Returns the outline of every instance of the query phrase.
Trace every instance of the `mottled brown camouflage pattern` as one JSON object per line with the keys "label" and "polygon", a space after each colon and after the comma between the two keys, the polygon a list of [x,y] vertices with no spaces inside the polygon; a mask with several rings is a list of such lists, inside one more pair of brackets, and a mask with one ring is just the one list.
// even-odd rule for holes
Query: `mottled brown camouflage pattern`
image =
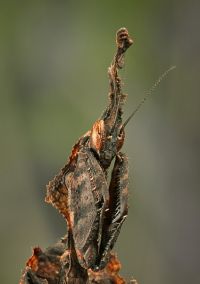
{"label": "mottled brown camouflage pattern", "polygon": [[[128,213],[128,161],[126,155],[120,152],[124,142],[125,136],[124,126],[122,122],[122,109],[126,96],[122,91],[121,86],[121,80],[118,74],[118,69],[123,67],[124,57],[124,53],[133,42],[129,36],[127,29],[121,28],[116,34],[117,52],[108,71],[110,82],[109,105],[98,120],[94,124],[91,130],[81,137],[74,146],[70,156],[66,164],[47,186],[46,202],[51,203],[64,217],[67,223],[68,233],[65,240],[62,254],[50,253],[48,249],[44,252],[39,248],[35,248],[32,257],[28,260],[27,265],[20,283],[39,284],[46,283],[50,284],[79,283],[114,283],[121,284],[126,282],[118,275],[120,265],[116,257],[111,252],[119,234],[122,225]],[[115,160],[110,182],[107,177],[107,171],[109,170],[112,160]]]}
{"label": "mottled brown camouflage pattern", "polygon": [[65,241],[62,240],[54,245],[55,246],[50,247],[43,252],[40,248],[34,248],[32,257],[27,261],[27,265],[24,271],[21,279],[19,284],[67,284],[65,283],[82,284],[86,283],[89,284],[125,284],[126,282],[119,274],[120,268],[121,270],[121,265],[116,255],[115,254],[111,254],[108,262],[105,268],[101,271],[95,272],[90,269],[88,271],[88,279],[83,279],[74,280],[66,282],[66,276],[65,271],[62,270],[62,266],[64,261],[66,266],[69,265],[67,261],[69,258],[69,252],[66,245],[66,238]]}

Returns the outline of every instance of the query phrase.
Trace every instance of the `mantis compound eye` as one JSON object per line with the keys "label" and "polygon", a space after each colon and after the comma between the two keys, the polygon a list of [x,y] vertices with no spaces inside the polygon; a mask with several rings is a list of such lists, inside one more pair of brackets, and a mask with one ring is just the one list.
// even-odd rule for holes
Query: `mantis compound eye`
{"label": "mantis compound eye", "polygon": [[91,148],[97,152],[99,154],[104,145],[105,139],[105,129],[104,122],[103,120],[99,120],[97,121],[96,121],[92,128],[91,134],[90,143]]}

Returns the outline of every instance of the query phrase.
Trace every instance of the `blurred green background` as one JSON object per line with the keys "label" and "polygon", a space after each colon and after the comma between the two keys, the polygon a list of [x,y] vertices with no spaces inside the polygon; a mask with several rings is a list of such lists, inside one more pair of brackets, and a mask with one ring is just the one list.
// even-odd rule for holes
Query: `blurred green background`
{"label": "blurred green background", "polygon": [[121,74],[125,85],[123,90],[129,94],[124,113],[125,118],[129,115],[158,76],[171,65],[177,65],[177,69],[169,74],[153,95],[129,124],[126,133],[126,142],[123,149],[128,155],[130,167],[129,212],[128,218],[123,227],[115,248],[123,265],[122,274],[128,278],[133,276],[138,279],[139,284],[177,284],[200,283],[199,267],[200,263],[200,209],[199,166],[200,142],[199,125],[200,121],[199,108],[200,104],[199,87],[200,64],[199,59],[200,42],[199,31],[199,1],[60,1],[28,1],[1,1],[0,8],[0,123],[1,127],[0,162],[1,184],[0,215],[1,222],[0,231],[1,256],[0,275],[2,284],[17,283],[26,260],[31,254],[31,247],[38,245],[44,248],[53,243],[61,236],[65,234],[65,223],[56,210],[44,202],[45,186],[64,164],[75,141],[92,126],[93,122],[100,116],[107,103],[108,84],[107,71],[115,50],[114,42],[116,29],[126,26],[136,43],[127,53],[125,67]]}

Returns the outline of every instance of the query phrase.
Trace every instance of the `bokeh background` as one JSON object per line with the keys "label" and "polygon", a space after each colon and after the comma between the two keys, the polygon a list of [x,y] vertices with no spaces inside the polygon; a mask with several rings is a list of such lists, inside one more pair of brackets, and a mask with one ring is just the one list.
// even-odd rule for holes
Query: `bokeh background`
{"label": "bokeh background", "polygon": [[133,276],[137,278],[140,284],[155,284],[200,283],[200,205],[200,174],[199,169],[200,139],[199,126],[200,120],[199,109],[200,105],[199,86],[200,63],[199,58],[200,41],[199,32],[199,1],[66,1],[31,1],[1,1],[0,16],[0,117],[1,134],[0,139],[0,177],[1,181],[0,216],[0,252],[0,283],[5,284],[17,283],[26,260],[31,254],[31,247],[38,245],[44,248],[53,243],[66,232],[65,222],[55,209],[44,203],[45,186],[64,164],[75,141],[92,126],[93,122],[100,116],[107,103],[108,84],[107,71],[115,50],[114,39],[116,30],[123,26],[127,27],[135,42],[127,54],[125,68],[121,73],[125,85],[123,90],[129,94],[124,115],[128,116],[159,75],[172,64],[178,66],[161,84],[153,95],[129,124],[127,128],[126,142],[123,149],[128,154],[130,167],[129,212],[128,218],[123,227],[115,248],[123,265],[122,273],[127,279]]}

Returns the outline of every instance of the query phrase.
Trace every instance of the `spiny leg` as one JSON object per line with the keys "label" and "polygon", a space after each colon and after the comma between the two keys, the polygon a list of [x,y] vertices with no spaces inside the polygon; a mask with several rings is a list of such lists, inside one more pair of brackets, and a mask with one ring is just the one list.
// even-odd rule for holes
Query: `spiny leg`
{"label": "spiny leg", "polygon": [[119,152],[116,157],[114,167],[112,173],[111,180],[109,188],[109,209],[106,213],[105,221],[103,229],[104,235],[102,236],[102,240],[100,252],[100,257],[97,264],[96,270],[103,269],[107,262],[109,257],[110,252],[114,245],[120,232],[121,227],[127,216],[128,210],[128,160],[125,154]]}

